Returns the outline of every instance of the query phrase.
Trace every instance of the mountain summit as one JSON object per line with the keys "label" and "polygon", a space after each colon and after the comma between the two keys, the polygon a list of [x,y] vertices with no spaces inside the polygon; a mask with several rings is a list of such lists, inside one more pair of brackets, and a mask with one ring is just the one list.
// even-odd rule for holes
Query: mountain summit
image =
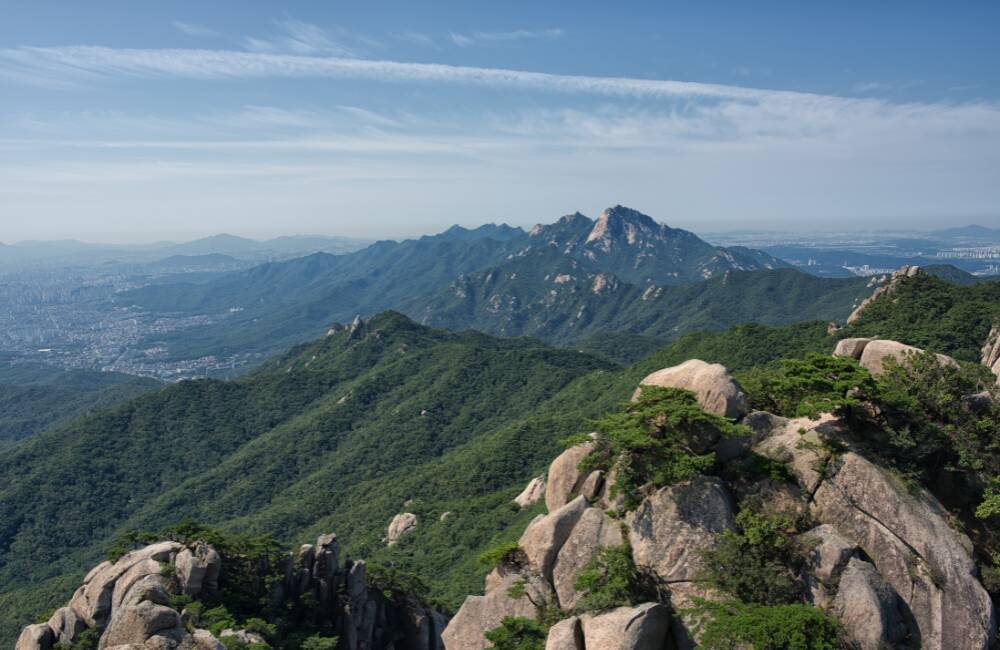
{"label": "mountain summit", "polygon": [[787,268],[788,264],[763,252],[750,249],[715,247],[689,231],[668,226],[639,211],[617,204],[603,211],[596,221],[578,213],[565,216],[552,225],[536,225],[529,233],[529,241],[534,245],[543,244],[558,247],[571,257],[597,265],[597,270],[613,273],[626,282],[642,285],[677,284],[704,280],[729,270],[753,270]]}

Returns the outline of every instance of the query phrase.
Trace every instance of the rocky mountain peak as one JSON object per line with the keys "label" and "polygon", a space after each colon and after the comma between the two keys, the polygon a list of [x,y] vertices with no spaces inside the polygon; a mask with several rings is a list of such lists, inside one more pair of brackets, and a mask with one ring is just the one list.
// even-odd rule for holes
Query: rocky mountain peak
{"label": "rocky mountain peak", "polygon": [[586,238],[586,243],[596,243],[607,251],[614,241],[623,241],[631,247],[657,235],[664,227],[648,216],[635,210],[620,205],[616,205],[603,211]]}

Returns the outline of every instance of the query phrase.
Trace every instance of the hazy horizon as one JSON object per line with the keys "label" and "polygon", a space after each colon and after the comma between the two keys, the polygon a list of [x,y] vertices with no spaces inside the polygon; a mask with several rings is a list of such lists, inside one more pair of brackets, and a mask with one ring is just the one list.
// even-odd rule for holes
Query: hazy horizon
{"label": "hazy horizon", "polygon": [[[502,219],[488,219],[463,223],[448,223],[423,231],[373,234],[365,234],[365,230],[351,231],[301,231],[203,230],[173,231],[173,235],[153,236],[149,230],[132,233],[109,233],[104,237],[89,235],[48,237],[0,238],[0,245],[14,246],[33,243],[75,242],[90,245],[131,246],[153,246],[159,244],[181,244],[221,236],[228,236],[259,241],[264,241],[287,237],[325,237],[375,241],[380,240],[401,240],[439,234],[455,226],[472,229],[485,225],[506,225],[527,230],[537,224],[553,223],[565,214],[579,212],[593,219],[598,218],[602,210],[590,212],[573,210],[546,220],[517,223]],[[939,222],[928,221],[924,227],[915,228],[893,227],[870,227],[871,221],[863,228],[849,226],[819,229],[807,226],[796,228],[765,228],[751,227],[717,228],[688,227],[649,215],[660,222],[673,227],[689,230],[701,236],[740,234],[814,234],[818,236],[844,233],[853,231],[861,235],[900,234],[909,233],[918,236],[955,227],[978,226],[1000,230],[1000,218],[990,219],[981,215],[977,219],[974,215],[967,221],[949,219]],[[4,226],[0,233],[4,237],[11,230]]]}

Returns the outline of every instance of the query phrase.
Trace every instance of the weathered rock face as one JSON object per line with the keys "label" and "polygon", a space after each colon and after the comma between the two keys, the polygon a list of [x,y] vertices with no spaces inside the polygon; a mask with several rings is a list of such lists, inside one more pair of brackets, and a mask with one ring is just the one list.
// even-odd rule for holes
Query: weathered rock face
{"label": "weathered rock face", "polygon": [[180,614],[172,608],[148,601],[143,601],[136,605],[131,605],[118,609],[101,638],[99,648],[101,649],[130,644],[139,645],[165,642],[158,639],[155,640],[151,637],[158,636],[178,641],[187,634],[181,624]]}
{"label": "weathered rock face", "polygon": [[54,641],[54,636],[53,631],[48,625],[43,623],[28,626],[23,629],[16,643],[15,650],[49,650],[53,647]]}
{"label": "weathered rock face", "polygon": [[[537,614],[537,606],[554,600],[550,585],[533,571],[515,571],[495,572],[488,580],[488,588],[484,596],[469,596],[446,628],[442,636],[444,647],[450,650],[482,650],[490,646],[485,637],[486,632],[499,626],[504,617],[519,617],[534,618]],[[524,595],[519,598],[512,597],[510,593],[511,587],[524,580]]]}
{"label": "weathered rock face", "polygon": [[860,650],[882,650],[887,647],[895,647],[906,639],[908,633],[898,595],[871,564],[854,557],[849,561],[840,578],[837,594],[831,610],[840,621],[849,637]]}
{"label": "weathered rock face", "polygon": [[855,541],[873,561],[878,571],[902,598],[915,620],[921,647],[929,650],[959,647],[972,649],[987,648],[994,638],[996,623],[992,602],[976,578],[976,569],[970,540],[949,526],[946,512],[934,498],[922,490],[915,494],[887,472],[852,451],[832,460],[828,469],[829,475],[816,490],[812,511],[817,520],[835,525],[845,536]]}
{"label": "weathered rock face", "polygon": [[538,574],[551,584],[554,566],[559,552],[588,507],[586,497],[581,496],[548,515],[538,517],[526,528],[519,541],[519,545]]}
{"label": "weathered rock face", "polygon": [[833,525],[822,524],[802,535],[802,546],[808,549],[804,570],[803,581],[808,591],[807,596],[814,605],[825,608],[830,604],[831,596],[837,592],[837,585],[844,570],[852,558],[856,557],[859,551],[858,546],[839,533]]}
{"label": "weathered rock face", "polygon": [[643,379],[633,398],[637,398],[643,385],[679,388],[694,391],[700,405],[707,411],[729,418],[739,418],[747,413],[748,408],[746,396],[725,367],[719,364],[709,364],[701,360],[693,359],[679,365],[654,372]]}
{"label": "weathered rock face", "polygon": [[623,607],[595,616],[581,616],[584,638],[585,649],[595,648],[603,650],[661,650],[666,644],[670,627],[670,617],[666,608],[656,603],[646,603],[633,607]]}
{"label": "weathered rock face", "polygon": [[405,535],[413,531],[418,526],[418,519],[416,515],[412,513],[400,513],[395,516],[390,523],[386,531],[385,541],[388,546],[393,546]]}
{"label": "weathered rock face", "polygon": [[578,574],[594,556],[600,547],[618,547],[624,542],[619,522],[612,520],[599,508],[588,508],[583,513],[560,549],[555,561],[552,574],[552,583],[555,589],[560,607],[566,610],[572,610],[582,595],[573,586]]}
{"label": "weathered rock face", "polygon": [[544,498],[546,490],[546,478],[544,475],[533,479],[527,484],[525,488],[513,501],[520,507],[524,508],[534,504]]}
{"label": "weathered rock face", "polygon": [[[90,572],[67,606],[56,610],[47,623],[26,627],[18,642],[17,650],[50,650],[57,644],[70,646],[86,630],[95,629],[100,633],[99,650],[224,650],[222,643],[206,630],[197,629],[197,616],[187,612],[183,615],[170,605],[171,597],[183,594],[196,598],[218,590],[224,561],[212,546],[199,541],[186,546],[175,542],[164,542],[131,552],[114,562],[104,562]],[[315,607],[314,617],[343,638],[342,647],[351,650],[442,650],[441,634],[447,622],[439,613],[404,594],[394,594],[390,600],[380,590],[368,591],[365,578],[365,563],[348,561],[339,567],[336,535],[323,535],[313,544],[304,545],[295,556],[289,554],[277,565],[281,579],[270,587],[273,602],[293,604],[308,597]],[[227,630],[228,634],[251,643],[263,640],[244,630]],[[268,585],[273,574],[267,561],[261,560],[259,582]],[[338,598],[341,588],[346,600]]]}
{"label": "weathered rock face", "polygon": [[175,560],[176,571],[182,592],[187,595],[194,595],[202,592],[213,593],[218,590],[218,579],[221,566],[221,557],[216,550],[207,544],[200,542],[195,544],[193,548],[184,548],[178,554]]}
{"label": "weathered rock face", "polygon": [[586,479],[586,475],[582,474],[578,467],[581,461],[593,451],[594,445],[588,442],[568,449],[561,454],[551,463],[548,473],[545,495],[546,507],[550,513],[556,511],[571,500]]}
{"label": "weathered rock face", "polygon": [[148,561],[157,562],[170,561],[182,547],[179,543],[172,542],[162,542],[127,554],[114,563],[106,562],[97,566],[85,577],[83,586],[75,593],[68,606],[78,613],[80,617],[88,627],[104,627],[107,623],[112,609],[112,595],[119,578],[135,566]]}
{"label": "weathered rock face", "polygon": [[634,558],[638,566],[648,568],[663,583],[694,581],[701,567],[700,551],[714,544],[716,535],[733,528],[735,523],[733,506],[722,482],[718,478],[701,476],[687,482],[660,489],[648,498],[626,518]]}
{"label": "weathered rock face", "polygon": [[[886,359],[891,358],[901,364],[905,364],[909,356],[922,354],[924,350],[894,341],[884,340],[872,340],[864,346],[860,359],[860,364],[875,376],[883,373],[885,369]],[[936,354],[939,364],[958,368],[959,363],[947,355]]]}

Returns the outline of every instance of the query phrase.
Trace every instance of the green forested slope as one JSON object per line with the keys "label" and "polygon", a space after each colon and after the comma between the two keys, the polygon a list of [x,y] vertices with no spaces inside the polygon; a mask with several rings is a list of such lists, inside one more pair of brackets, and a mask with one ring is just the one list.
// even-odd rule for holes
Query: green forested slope
{"label": "green forested slope", "polygon": [[77,370],[69,371],[39,364],[13,362],[0,357],[0,448],[6,447],[46,429],[86,412],[109,407],[161,386],[157,381],[122,374]]}
{"label": "green forested slope", "polygon": [[422,323],[451,329],[472,328],[502,336],[534,336],[557,345],[573,344],[603,331],[635,334],[664,341],[690,330],[720,330],[746,321],[776,325],[809,320],[844,320],[860,300],[872,293],[868,278],[819,278],[791,269],[729,271],[700,283],[649,288],[627,283],[588,262],[569,258],[556,249],[541,249],[509,260],[497,267],[464,277],[432,297],[414,296],[400,308]]}

